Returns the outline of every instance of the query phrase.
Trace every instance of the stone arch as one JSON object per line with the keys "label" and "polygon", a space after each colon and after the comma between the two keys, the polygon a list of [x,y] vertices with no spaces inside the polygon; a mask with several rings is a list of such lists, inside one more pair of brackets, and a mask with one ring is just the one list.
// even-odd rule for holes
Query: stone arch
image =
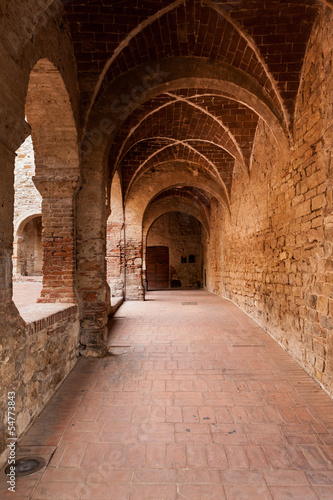
{"label": "stone arch", "polygon": [[[42,196],[43,239],[43,288],[39,302],[75,302],[75,254],[74,205],[75,196],[80,183],[80,166],[77,139],[77,131],[69,95],[59,70],[47,59],[43,58],[36,63],[31,72],[26,99],[26,115],[30,126],[35,156],[35,175],[33,179],[36,186]],[[59,121],[59,112],[61,108],[61,125]]]}

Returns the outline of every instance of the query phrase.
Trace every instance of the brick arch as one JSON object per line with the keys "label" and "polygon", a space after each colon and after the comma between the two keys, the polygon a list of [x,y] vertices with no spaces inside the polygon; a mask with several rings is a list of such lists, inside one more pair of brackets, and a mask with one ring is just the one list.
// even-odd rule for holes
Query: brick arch
{"label": "brick arch", "polygon": [[168,161],[158,164],[154,164],[153,170],[146,170],[136,181],[132,186],[125,200],[125,222],[135,223],[141,226],[143,214],[149,203],[161,193],[167,189],[177,188],[185,186],[199,189],[216,199],[230,211],[229,201],[222,186],[217,183],[215,178],[209,174],[199,165],[191,162],[177,160],[173,162]]}
{"label": "brick arch", "polygon": [[194,203],[188,198],[175,195],[170,195],[169,197],[161,198],[150,204],[146,209],[143,220],[143,239],[144,243],[149,230],[149,229],[156,219],[162,215],[171,211],[181,211],[193,216],[200,221],[209,236],[209,222],[206,214],[202,207]]}
{"label": "brick arch", "polygon": [[18,272],[18,250],[19,242],[22,237],[23,232],[26,225],[29,221],[35,218],[43,216],[39,210],[35,209],[30,210],[25,212],[19,216],[15,222],[14,228],[13,249],[13,276],[16,276]]}
{"label": "brick arch", "polygon": [[[120,103],[122,95],[130,96],[133,88],[140,86],[147,76],[146,66],[137,67],[110,84],[107,91],[92,112],[81,145],[82,155],[87,158],[93,153],[97,154],[97,149],[101,148],[101,153],[106,162],[111,149],[112,142],[130,114],[144,103],[166,92],[175,91],[179,89],[200,87],[212,93],[217,92],[226,98],[235,101],[248,108],[261,117],[271,130],[281,150],[288,150],[290,142],[289,134],[280,116],[255,82],[240,74],[233,68],[227,67],[222,64],[212,63],[208,65],[198,58],[189,57],[185,58],[178,57],[168,60],[162,60],[157,63],[158,69],[157,80],[153,81],[140,100],[132,100],[128,106],[124,105],[121,109],[114,109],[110,103]],[[111,168],[115,168],[114,162]]]}
{"label": "brick arch", "polygon": [[[42,197],[42,208],[43,230],[42,234],[43,254],[43,289],[39,302],[76,302],[75,283],[75,258],[74,201],[80,182],[80,165],[76,125],[69,95],[60,72],[48,59],[42,58],[34,66],[30,74],[29,84],[26,97],[26,114],[31,130],[36,168],[33,180]],[[59,121],[59,109],[63,112]]]}
{"label": "brick arch", "polygon": [[210,214],[210,209],[212,201],[212,197],[202,189],[189,187],[185,187],[181,188],[176,188],[168,189],[160,193],[152,199],[150,203],[154,203],[163,198],[172,196],[175,197],[179,197],[191,200],[195,204],[201,206],[209,218]]}
{"label": "brick arch", "polygon": [[[288,125],[288,115],[276,84],[254,40],[251,39],[242,26],[230,17],[221,12],[219,8],[214,2],[206,1],[191,0],[172,4],[170,10],[165,9],[162,16],[156,14],[134,29],[123,43],[119,44],[116,56],[107,61],[94,93],[94,97],[97,101],[109,84],[121,75],[141,64],[145,64],[162,59],[181,56],[186,57],[193,55],[211,61],[217,61],[234,67],[258,82],[283,117],[284,122]],[[211,36],[198,37],[201,29],[210,30]],[[193,43],[196,38],[200,39],[199,43]]]}
{"label": "brick arch", "polygon": [[132,186],[125,201],[125,250],[124,254],[126,262],[126,273],[125,294],[127,299],[144,300],[144,290],[142,278],[142,261],[143,251],[142,228],[143,219],[145,211],[150,202],[164,191],[169,189],[186,187],[198,189],[216,200],[229,211],[229,204],[222,186],[217,183],[215,178],[208,174],[201,166],[187,162],[181,162],[179,161],[167,162],[157,165],[155,164],[153,169],[147,170]]}
{"label": "brick arch", "polygon": [[[31,133],[35,152],[36,174],[41,174],[44,169],[57,169],[58,173],[67,170],[79,172],[79,163],[77,131],[69,95],[59,70],[47,59],[43,58],[36,63],[31,72],[26,99],[26,116],[31,129]],[[59,109],[62,109],[61,120],[61,127],[59,121]]]}
{"label": "brick arch", "polygon": [[[227,195],[229,198],[231,185],[231,179],[234,162],[232,157],[216,144],[210,141],[186,140],[188,141],[164,140],[168,138],[159,138],[160,144],[156,144],[157,139],[149,141],[139,141],[124,158],[122,163],[124,196],[130,190],[133,183],[148,169],[153,168],[155,164],[177,161],[187,161],[199,164],[215,177],[217,182],[223,185]],[[209,153],[213,145],[218,151],[218,158],[209,159]],[[204,147],[209,144],[210,150]],[[152,147],[149,146],[153,143]]]}

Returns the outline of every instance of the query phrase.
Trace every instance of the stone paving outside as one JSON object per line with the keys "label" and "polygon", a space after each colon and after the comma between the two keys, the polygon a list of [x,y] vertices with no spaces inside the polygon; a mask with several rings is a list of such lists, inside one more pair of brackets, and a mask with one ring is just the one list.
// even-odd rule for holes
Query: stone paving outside
{"label": "stone paving outside", "polygon": [[17,456],[40,455],[49,460],[47,468],[32,476],[18,479],[16,494],[6,492],[6,478],[3,472],[0,482],[0,498],[44,500],[48,499],[117,500],[216,500],[288,500],[333,500],[333,402],[303,370],[253,321],[231,302],[202,291],[162,291],[148,293],[146,302],[126,302],[120,307],[110,325],[110,343],[113,354],[103,359],[81,359],[49,404],[19,444]]}

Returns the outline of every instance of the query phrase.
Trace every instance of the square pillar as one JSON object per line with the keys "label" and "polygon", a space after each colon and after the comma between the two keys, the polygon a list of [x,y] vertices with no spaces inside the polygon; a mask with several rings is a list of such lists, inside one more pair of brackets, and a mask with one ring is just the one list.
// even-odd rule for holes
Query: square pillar
{"label": "square pillar", "polygon": [[60,176],[48,174],[46,177],[36,176],[32,179],[43,198],[42,203],[42,224],[43,268],[43,288],[38,302],[56,302],[71,303],[76,302],[75,285],[75,249],[76,245],[75,226],[75,196],[81,180],[77,174]]}

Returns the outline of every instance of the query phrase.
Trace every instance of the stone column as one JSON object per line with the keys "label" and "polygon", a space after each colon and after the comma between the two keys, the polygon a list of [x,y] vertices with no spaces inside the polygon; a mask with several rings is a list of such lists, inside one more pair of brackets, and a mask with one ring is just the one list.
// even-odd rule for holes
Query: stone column
{"label": "stone column", "polygon": [[145,291],[143,286],[142,265],[143,250],[142,241],[142,229],[136,225],[125,225],[125,244],[124,251],[126,267],[125,282],[125,300],[144,300],[145,296]]}
{"label": "stone column", "polygon": [[124,224],[119,222],[112,222],[112,216],[108,218],[107,229],[107,252],[106,256],[107,264],[107,278],[111,291],[111,295],[115,297],[123,297],[124,291],[124,260],[123,255],[124,239],[123,235],[124,231]]}
{"label": "stone column", "polygon": [[38,302],[56,302],[71,303],[76,302],[75,285],[75,222],[74,218],[75,210],[75,196],[79,187],[80,179],[77,173],[69,174],[67,173],[61,176],[47,172],[46,176],[36,175],[33,180],[42,197],[42,219],[43,273],[43,288]]}

